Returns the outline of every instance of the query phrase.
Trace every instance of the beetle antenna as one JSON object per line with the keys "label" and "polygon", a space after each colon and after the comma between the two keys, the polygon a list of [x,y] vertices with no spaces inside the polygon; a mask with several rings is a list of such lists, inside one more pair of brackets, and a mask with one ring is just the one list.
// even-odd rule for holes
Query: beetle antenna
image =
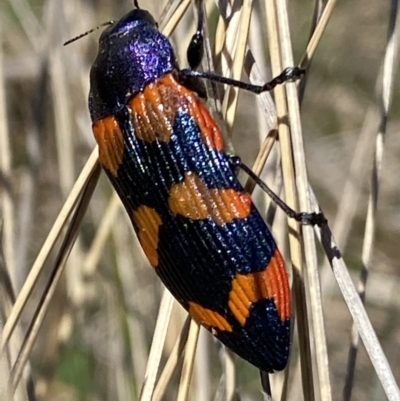
{"label": "beetle antenna", "polygon": [[98,30],[103,27],[111,25],[116,21],[107,21],[92,29],[71,39],[67,41],[63,44],[65,46],[70,44],[80,39],[85,36],[89,35],[89,34],[94,32]]}

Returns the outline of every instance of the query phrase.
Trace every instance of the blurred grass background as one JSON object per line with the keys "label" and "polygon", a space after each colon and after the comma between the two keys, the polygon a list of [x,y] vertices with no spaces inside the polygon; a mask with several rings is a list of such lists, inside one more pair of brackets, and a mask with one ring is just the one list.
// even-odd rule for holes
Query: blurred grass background
{"label": "blurred grass background", "polygon": [[[2,80],[5,91],[3,107],[9,135],[10,173],[1,175],[2,195],[11,198],[11,229],[14,248],[4,250],[7,264],[16,292],[20,289],[61,207],[94,145],[87,105],[90,66],[96,54],[98,33],[92,34],[65,48],[63,42],[107,20],[117,19],[133,7],[129,0],[68,0],[11,0],[0,3],[0,24]],[[29,360],[35,391],[39,400],[138,400],[163,287],[144,259],[123,210],[113,203],[110,234],[96,264],[91,259],[92,244],[112,199],[112,188],[102,174],[67,266]],[[356,280],[361,266],[361,253],[370,183],[373,149],[379,121],[377,114],[379,79],[386,43],[391,2],[368,3],[355,0],[338,3],[309,70],[302,108],[302,119],[310,181]],[[400,159],[399,114],[399,80],[394,80],[393,103],[389,117],[379,197],[376,236],[366,298],[368,312],[396,378],[400,380],[400,279],[400,208],[399,175]],[[333,395],[333,399],[340,400],[345,379],[351,319],[331,272],[321,256],[321,278]],[[189,395],[190,400],[218,400],[218,386],[221,370],[218,346],[207,333],[202,333],[196,358],[196,368]],[[255,96],[241,92],[233,139],[235,149],[250,165],[256,156],[261,124]],[[312,1],[294,0],[289,3],[291,29],[295,60],[300,60],[309,37],[313,10]],[[361,346],[356,365],[353,400],[383,400],[384,395],[368,357]],[[262,398],[257,370],[242,360],[238,361],[237,390],[242,400],[258,400]],[[258,62],[266,81],[270,78],[265,25],[253,15],[251,44],[261,49]],[[194,29],[191,10],[171,37],[182,65],[186,65],[185,50]],[[54,254],[22,316],[21,333],[25,332],[51,270]],[[167,337],[164,358],[171,350],[185,319],[185,312],[176,305]],[[138,2],[158,19],[163,1]],[[300,381],[292,380],[287,399],[301,400]],[[164,399],[175,399],[179,374],[175,374]],[[275,233],[282,248],[286,250],[285,229]],[[218,14],[213,9],[210,20],[211,33]],[[346,198],[346,188],[353,192]],[[4,236],[9,226],[3,225]]]}

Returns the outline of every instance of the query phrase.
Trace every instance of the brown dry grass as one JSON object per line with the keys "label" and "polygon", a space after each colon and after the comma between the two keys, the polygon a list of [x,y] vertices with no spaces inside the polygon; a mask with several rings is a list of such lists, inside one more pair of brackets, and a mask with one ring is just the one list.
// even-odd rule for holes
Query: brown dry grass
{"label": "brown dry grass", "polygon": [[[28,386],[43,400],[136,400],[157,400],[165,392],[164,399],[216,400],[225,399],[261,399],[258,372],[243,361],[236,361],[202,330],[197,342],[197,326],[189,323],[181,307],[174,305],[145,261],[121,205],[102,175],[83,218],[82,214],[97,180],[96,152],[86,172],[80,173],[94,146],[87,109],[88,73],[96,52],[98,34],[93,34],[63,49],[62,42],[106,20],[118,18],[131,8],[129,1],[7,1],[0,6],[0,144],[2,241],[4,258],[0,262],[2,343],[8,336],[12,306],[21,305],[17,328],[0,359],[0,400],[9,399],[6,376],[17,389],[15,400],[28,400]],[[295,87],[292,83],[274,93],[279,117],[290,113],[291,130],[279,125],[279,142],[268,138],[266,148],[273,148],[262,176],[279,189],[283,178],[287,202],[307,208],[306,161],[309,180],[328,219],[354,281],[369,272],[366,299],[368,313],[396,379],[400,380],[399,345],[399,236],[400,226],[398,183],[400,141],[398,131],[399,86],[395,78],[398,34],[387,37],[396,1],[378,4],[355,1],[336,5],[309,68],[301,111],[301,124],[297,119]],[[360,342],[354,377],[352,400],[382,400],[391,388],[391,374],[380,354],[359,303],[346,282],[346,271],[337,259],[333,274],[318,245],[315,249],[312,229],[303,229],[304,246],[292,232],[289,238],[283,216],[278,212],[272,230],[293,267],[297,320],[290,372],[274,375],[273,388],[276,401],[287,376],[286,400],[316,399],[344,399],[352,320],[348,306],[362,330],[368,353]],[[265,79],[302,58],[309,39],[314,6],[299,0],[290,3],[288,23],[283,2],[266,2],[268,11],[256,1],[247,39],[246,16],[238,29],[239,12],[232,19],[228,32],[220,22],[213,2],[208,2],[210,37],[217,70],[245,80],[251,66],[251,79]],[[240,92],[238,102],[231,92],[228,111],[223,113],[226,132],[232,132],[233,146],[250,166],[267,132],[275,129],[275,111],[270,98],[264,95],[259,103],[253,95]],[[171,37],[183,65],[184,53],[193,30],[191,7]],[[242,42],[232,62],[219,59],[220,49],[224,56],[238,31]],[[162,7],[158,1],[138,2],[159,18]],[[169,33],[177,23],[168,17],[159,27]],[[36,272],[41,273],[29,299],[22,290],[36,281]],[[64,202],[73,187],[78,197],[65,206]],[[247,41],[257,62],[257,69],[249,61]],[[269,203],[255,190],[261,209]],[[187,338],[185,360],[178,357]],[[295,55],[291,62],[289,26]],[[24,372],[22,348],[29,362]],[[347,297],[347,307],[335,278]],[[54,222],[63,206],[63,214],[54,227]],[[89,181],[84,198],[78,196]],[[378,377],[367,353],[378,367]],[[48,249],[41,247],[49,236]],[[63,228],[62,220],[67,220],[69,228]],[[8,278],[13,283],[17,304]],[[71,209],[78,202],[78,213]],[[293,159],[298,176],[293,173]],[[354,331],[353,342],[359,342]]]}

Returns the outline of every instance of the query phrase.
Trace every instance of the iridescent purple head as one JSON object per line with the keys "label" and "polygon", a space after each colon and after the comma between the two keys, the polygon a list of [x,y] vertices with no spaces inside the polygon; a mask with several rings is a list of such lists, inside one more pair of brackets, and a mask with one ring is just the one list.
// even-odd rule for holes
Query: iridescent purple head
{"label": "iridescent purple head", "polygon": [[144,10],[134,9],[105,30],[100,37],[98,54],[92,67],[90,75],[90,82],[89,105],[92,121],[100,119],[108,115],[113,115],[122,109],[133,95],[143,90],[145,86],[177,68],[175,55],[169,40],[158,31],[156,23],[151,14]]}

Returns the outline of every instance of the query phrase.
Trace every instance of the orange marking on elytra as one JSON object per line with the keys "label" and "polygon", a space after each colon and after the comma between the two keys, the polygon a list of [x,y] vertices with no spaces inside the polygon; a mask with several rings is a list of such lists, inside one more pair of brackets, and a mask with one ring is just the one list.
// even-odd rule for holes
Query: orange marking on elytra
{"label": "orange marking on elytra", "polygon": [[119,167],[122,162],[124,151],[124,144],[122,132],[114,116],[108,116],[93,123],[92,130],[99,147],[99,159],[102,165],[115,176],[117,176]]}
{"label": "orange marking on elytra", "polygon": [[206,144],[210,147],[217,150],[223,150],[224,146],[223,137],[215,121],[208,110],[199,98],[196,93],[186,88],[176,81],[172,74],[168,74],[155,82],[147,85],[142,92],[137,94],[130,100],[129,105],[132,112],[132,121],[135,133],[138,138],[145,141],[152,142],[157,140],[168,143],[173,133],[173,127],[178,110],[187,110],[199,127],[202,136]]}
{"label": "orange marking on elytra", "polygon": [[252,202],[248,194],[238,192],[232,189],[224,189],[208,188],[204,181],[200,177],[194,173],[187,173],[183,182],[173,185],[170,190],[169,201],[169,206],[172,212],[194,220],[210,218],[214,220],[219,226],[230,222],[236,219],[242,219],[248,217],[251,211]]}
{"label": "orange marking on elytra", "polygon": [[202,137],[208,146],[219,151],[224,150],[224,140],[221,132],[215,121],[206,107],[198,97],[196,93],[184,87],[176,81],[172,74],[167,74],[158,81],[159,85],[163,85],[169,90],[166,90],[166,97],[169,98],[173,97],[170,102],[166,102],[164,104],[173,103],[180,107],[186,107],[199,127]]}
{"label": "orange marking on elytra", "polygon": [[205,308],[198,304],[193,302],[189,302],[189,313],[197,323],[202,325],[210,330],[214,328],[224,331],[232,332],[232,327],[225,318],[218,313],[209,309]]}
{"label": "orange marking on elytra", "polygon": [[219,151],[224,150],[224,142],[222,134],[214,119],[208,110],[205,106],[200,100],[196,99],[191,105],[190,109],[191,113],[199,127],[202,135],[207,145]]}
{"label": "orange marking on elytra", "polygon": [[164,111],[164,100],[161,95],[155,82],[147,86],[142,93],[136,94],[131,100],[129,104],[132,112],[132,122],[135,135],[140,139],[148,142],[152,142],[157,140],[168,143],[171,137],[173,120]]}
{"label": "orange marking on elytra", "polygon": [[291,313],[290,294],[290,289],[288,281],[288,276],[285,267],[285,263],[278,249],[276,249],[265,271],[265,281],[267,284],[268,293],[270,297],[274,298],[276,307],[281,320],[283,321],[289,318]]}
{"label": "orange marking on elytra", "polygon": [[[207,108],[195,93],[184,87],[179,85],[180,89],[180,94],[186,97],[189,103],[189,107],[190,113],[200,128],[201,134],[203,138],[208,146],[219,151],[224,150],[224,141],[223,136],[221,132],[214,119]],[[165,79],[170,79],[167,75]],[[173,79],[172,74],[171,77]]]}
{"label": "orange marking on elytra", "polygon": [[158,254],[159,228],[162,223],[161,217],[159,215],[154,209],[144,205],[142,205],[137,210],[133,211],[132,216],[133,221],[138,233],[139,240],[144,252],[152,266],[155,267],[158,265]]}
{"label": "orange marking on elytra", "polygon": [[265,270],[260,272],[245,274],[237,274],[232,281],[232,287],[229,296],[228,304],[233,314],[240,324],[244,326],[249,315],[252,304],[264,299],[273,299],[275,303],[281,322],[290,317],[290,292],[287,275],[282,257],[278,249],[276,250]]}

